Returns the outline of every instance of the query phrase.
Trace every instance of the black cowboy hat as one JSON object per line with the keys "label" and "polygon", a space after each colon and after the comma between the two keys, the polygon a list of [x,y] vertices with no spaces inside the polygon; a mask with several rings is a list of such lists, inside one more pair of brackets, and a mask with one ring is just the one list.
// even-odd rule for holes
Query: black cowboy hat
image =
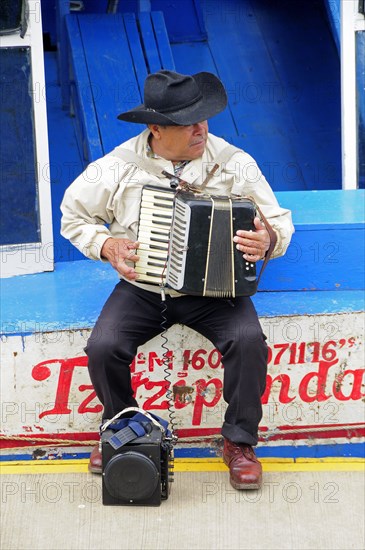
{"label": "black cowboy hat", "polygon": [[164,70],[146,76],[144,88],[144,103],[119,115],[118,119],[130,122],[150,124],[169,125],[191,125],[208,119],[224,110],[227,104],[227,96],[222,83],[217,76],[208,72],[201,72],[191,76],[177,73],[172,71]]}

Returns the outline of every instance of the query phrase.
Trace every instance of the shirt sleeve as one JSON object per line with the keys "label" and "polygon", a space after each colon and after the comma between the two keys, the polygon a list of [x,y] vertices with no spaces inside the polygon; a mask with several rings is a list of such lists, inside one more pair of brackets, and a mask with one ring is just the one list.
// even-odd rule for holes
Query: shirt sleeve
{"label": "shirt sleeve", "polygon": [[234,182],[231,193],[243,196],[250,197],[255,201],[260,208],[277,235],[277,242],[274,250],[272,254],[272,258],[283,256],[289,246],[294,229],[292,221],[291,211],[280,206],[269,184],[259,168],[255,160],[249,155],[243,152],[234,155],[227,164],[226,169],[228,173],[234,174]]}
{"label": "shirt sleeve", "polygon": [[112,205],[113,197],[119,185],[113,166],[112,158],[105,157],[90,164],[86,169],[66,190],[61,206],[62,217],[61,222],[61,235],[68,240],[89,259],[101,259],[101,250],[105,241],[112,236],[107,226],[114,220]]}

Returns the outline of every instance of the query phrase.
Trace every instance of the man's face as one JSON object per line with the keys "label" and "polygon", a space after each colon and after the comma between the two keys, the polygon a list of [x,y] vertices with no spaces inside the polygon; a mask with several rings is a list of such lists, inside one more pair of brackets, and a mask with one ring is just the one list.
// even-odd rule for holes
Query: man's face
{"label": "man's face", "polygon": [[150,125],[150,129],[153,135],[152,142],[152,148],[155,153],[167,160],[175,161],[192,160],[201,157],[205,149],[208,133],[208,124],[206,120],[202,122],[187,126],[168,126]]}

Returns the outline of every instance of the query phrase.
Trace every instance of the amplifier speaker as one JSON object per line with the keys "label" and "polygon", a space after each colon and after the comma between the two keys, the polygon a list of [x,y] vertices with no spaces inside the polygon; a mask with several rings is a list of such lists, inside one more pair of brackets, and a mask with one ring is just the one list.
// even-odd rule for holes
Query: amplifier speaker
{"label": "amplifier speaker", "polygon": [[130,505],[159,506],[162,500],[168,499],[170,484],[173,475],[172,468],[173,463],[171,443],[165,439],[163,434],[158,427],[152,426],[150,432],[124,445],[116,450],[107,442],[113,432],[106,429],[101,438],[102,452],[102,496],[104,505]]}

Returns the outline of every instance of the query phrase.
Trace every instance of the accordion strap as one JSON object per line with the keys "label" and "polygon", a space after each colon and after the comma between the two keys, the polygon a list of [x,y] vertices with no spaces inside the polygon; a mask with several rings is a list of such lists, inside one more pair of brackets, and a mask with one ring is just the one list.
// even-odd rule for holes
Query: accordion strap
{"label": "accordion strap", "polygon": [[110,156],[114,156],[119,158],[127,163],[133,164],[137,167],[141,169],[154,176],[161,177],[161,167],[154,166],[150,161],[150,159],[146,159],[133,151],[124,148],[119,146],[109,153]]}
{"label": "accordion strap", "polygon": [[260,208],[250,197],[247,197],[255,203],[256,208],[265,227],[269,235],[270,239],[270,244],[268,249],[265,255],[261,269],[258,277],[257,284],[258,285],[265,269],[270,259],[276,245],[277,241],[277,235]]}
{"label": "accordion strap", "polygon": [[[119,146],[109,153],[110,156],[115,156],[128,163],[132,164],[152,175],[159,177],[166,174],[161,171],[161,167],[154,166],[150,161],[150,159],[146,159],[133,151],[120,146]],[[202,184],[198,189],[200,190],[204,189],[219,167],[222,163],[226,163],[235,153],[241,150],[232,145],[227,145],[218,155],[215,160],[215,163],[212,169],[208,174]]]}
{"label": "accordion strap", "polygon": [[215,160],[215,163],[212,169],[208,173],[205,179],[202,184],[199,188],[199,191],[202,191],[207,185],[210,180],[221,165],[227,163],[230,159],[235,153],[241,150],[236,147],[229,144],[219,153]]}

